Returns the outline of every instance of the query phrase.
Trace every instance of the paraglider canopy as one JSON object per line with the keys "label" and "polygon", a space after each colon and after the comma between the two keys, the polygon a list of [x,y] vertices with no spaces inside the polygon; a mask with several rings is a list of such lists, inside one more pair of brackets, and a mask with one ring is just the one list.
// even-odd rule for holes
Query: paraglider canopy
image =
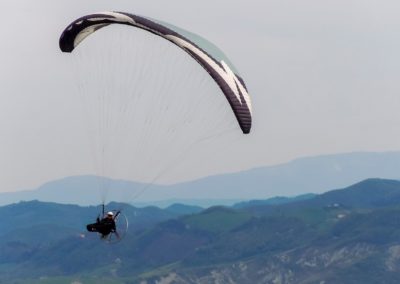
{"label": "paraglider canopy", "polygon": [[155,20],[139,16],[121,12],[102,12],[81,17],[70,24],[64,31],[61,36],[59,41],[60,49],[64,52],[71,52],[87,37],[98,30],[111,24],[122,24],[142,29],[161,37],[171,42],[186,52],[198,62],[209,74],[218,85],[229,103],[244,134],[250,133],[252,118],[251,101],[244,82],[226,56],[214,45],[205,39],[192,33],[168,24]]}

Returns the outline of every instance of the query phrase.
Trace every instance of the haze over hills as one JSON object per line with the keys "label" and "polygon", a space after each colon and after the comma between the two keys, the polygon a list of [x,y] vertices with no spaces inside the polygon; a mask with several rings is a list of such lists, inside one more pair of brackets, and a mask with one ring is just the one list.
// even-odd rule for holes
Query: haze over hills
{"label": "haze over hills", "polygon": [[[361,180],[374,177],[396,179],[400,178],[400,152],[370,153],[366,152],[331,155],[303,158],[284,164],[259,168],[241,172],[207,177],[193,181],[170,185],[145,184],[129,181],[104,179],[92,176],[75,176],[49,182],[36,189],[25,191],[5,193],[0,193],[0,205],[8,204],[22,200],[36,200],[54,202],[67,204],[94,205],[101,203],[103,198],[110,201],[118,201],[141,205],[153,204],[165,207],[175,203],[182,203],[202,206],[221,205],[230,205],[241,201],[253,199],[264,199],[276,196],[295,196],[309,192],[314,193],[321,193],[329,189],[345,187]],[[105,194],[99,190],[99,184],[111,189]],[[134,198],[137,193],[141,193],[138,197]]]}
{"label": "haze over hills", "polygon": [[[400,180],[369,179],[343,189],[330,191],[320,195],[283,204],[249,204],[241,210],[219,206],[201,210],[181,205],[164,210],[158,209],[154,219],[142,218],[144,226],[139,230],[131,231],[121,243],[110,245],[102,242],[93,234],[80,235],[79,223],[70,222],[81,214],[84,218],[96,212],[96,208],[36,202],[28,202],[0,207],[1,216],[7,213],[15,216],[18,221],[4,224],[8,232],[0,234],[3,240],[0,246],[0,283],[105,283],[263,283],[267,284],[278,283],[400,283],[400,206]],[[54,213],[57,219],[42,213]],[[173,215],[176,210],[185,214]],[[127,211],[133,210],[127,205]],[[138,217],[130,215],[132,220]]]}

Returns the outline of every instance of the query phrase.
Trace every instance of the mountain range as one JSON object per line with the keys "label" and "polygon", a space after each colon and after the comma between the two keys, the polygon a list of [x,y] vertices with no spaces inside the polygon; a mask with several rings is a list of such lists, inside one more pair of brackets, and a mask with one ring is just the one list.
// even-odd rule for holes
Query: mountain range
{"label": "mountain range", "polygon": [[295,196],[306,192],[315,193],[322,193],[328,189],[341,188],[365,179],[373,177],[379,178],[398,179],[400,175],[397,170],[400,166],[400,152],[371,153],[367,152],[341,154],[302,158],[281,165],[262,167],[241,172],[211,176],[192,181],[169,185],[145,184],[131,181],[117,180],[93,176],[73,176],[49,182],[35,189],[23,191],[0,193],[0,206],[24,200],[36,200],[68,204],[91,205],[100,204],[103,200],[108,201],[127,202],[137,206],[156,205],[162,207],[166,207],[174,203],[182,203],[206,207],[214,205],[228,205],[252,199],[264,199],[276,196]]}
{"label": "mountain range", "polygon": [[0,245],[0,283],[190,283],[392,283],[400,283],[400,181],[384,179],[368,179],[345,188],[332,190],[322,194],[287,198],[285,202],[251,201],[230,207],[216,206],[204,209],[185,205],[176,205],[163,209],[153,207],[136,208],[126,204],[108,204],[109,208],[122,208],[132,224],[125,238],[119,243],[109,244],[99,239],[97,235],[84,232],[84,224],[91,221],[100,211],[100,207],[84,207],[32,201],[0,207],[0,213],[7,221],[0,225],[0,235],[3,241]]}

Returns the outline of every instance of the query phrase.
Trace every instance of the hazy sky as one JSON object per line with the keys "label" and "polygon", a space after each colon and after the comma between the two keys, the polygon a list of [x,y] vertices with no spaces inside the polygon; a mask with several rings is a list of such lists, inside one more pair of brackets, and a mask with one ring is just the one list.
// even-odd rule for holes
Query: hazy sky
{"label": "hazy sky", "polygon": [[254,117],[252,132],[246,139],[241,139],[210,161],[196,162],[195,156],[184,173],[173,176],[176,180],[279,163],[303,156],[356,151],[377,151],[398,150],[400,143],[399,87],[400,63],[400,19],[397,14],[400,9],[398,1],[339,0],[335,1],[303,0],[189,1],[171,1],[34,0],[1,0],[0,7],[2,14],[0,21],[1,53],[0,62],[0,192],[33,188],[46,181],[70,175],[88,173],[88,158],[79,135],[70,136],[80,119],[64,119],[77,110],[74,100],[65,100],[72,90],[64,65],[65,60],[58,48],[58,39],[61,32],[71,21],[85,14],[107,10],[124,11],[163,20],[202,35],[224,50],[239,70],[246,83],[253,101]]}

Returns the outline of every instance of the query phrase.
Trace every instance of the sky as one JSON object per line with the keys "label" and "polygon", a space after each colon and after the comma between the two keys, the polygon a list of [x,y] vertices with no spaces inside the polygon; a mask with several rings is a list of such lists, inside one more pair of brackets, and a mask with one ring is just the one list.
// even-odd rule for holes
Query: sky
{"label": "sky", "polygon": [[0,21],[1,50],[0,61],[0,192],[13,191],[35,188],[45,182],[70,175],[89,174],[91,170],[87,147],[79,128],[82,123],[76,101],[68,96],[74,91],[66,65],[66,60],[58,48],[58,39],[62,31],[71,21],[85,14],[107,10],[124,11],[165,21],[203,36],[221,48],[235,65],[246,82],[253,104],[253,127],[250,135],[225,142],[231,144],[223,148],[208,144],[208,154],[191,152],[189,161],[174,171],[165,181],[170,183],[209,175],[283,163],[299,157],[358,151],[395,151],[400,149],[399,83],[400,68],[399,3],[395,1],[344,0],[332,1],[309,0],[299,1],[292,0],[184,1],[129,1],[1,0],[0,8],[3,12]]}

